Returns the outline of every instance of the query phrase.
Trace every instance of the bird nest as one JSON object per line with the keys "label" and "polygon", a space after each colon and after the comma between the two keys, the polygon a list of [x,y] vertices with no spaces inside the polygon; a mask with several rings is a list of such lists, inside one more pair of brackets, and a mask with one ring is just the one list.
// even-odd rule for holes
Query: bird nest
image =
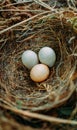
{"label": "bird nest", "polygon": [[[63,104],[71,97],[73,93],[76,89],[77,85],[76,78],[77,80],[77,17],[75,12],[69,10],[65,11],[63,10],[58,12],[55,10],[51,11],[45,11],[42,13],[38,14],[10,27],[11,28],[1,30],[1,41],[0,56],[1,54],[0,61],[0,104],[5,104],[11,108],[14,107],[19,108],[23,110],[39,111],[46,110],[57,107]],[[40,83],[36,83],[31,80],[30,75],[30,71],[22,64],[21,57],[22,53],[26,50],[32,50],[36,52],[38,54],[39,50],[45,46],[47,46],[52,48],[55,50],[57,58],[54,66],[50,68],[50,74],[47,80],[44,81]],[[12,21],[10,22],[13,22],[13,18]]]}

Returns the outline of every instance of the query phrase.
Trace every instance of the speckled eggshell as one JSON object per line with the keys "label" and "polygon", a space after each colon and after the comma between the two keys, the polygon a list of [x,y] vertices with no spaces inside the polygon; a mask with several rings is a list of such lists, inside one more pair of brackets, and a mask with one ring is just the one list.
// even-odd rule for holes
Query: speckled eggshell
{"label": "speckled eggshell", "polygon": [[49,75],[49,69],[47,65],[42,64],[38,64],[36,65],[31,69],[30,74],[31,79],[36,82],[41,82],[47,79]]}

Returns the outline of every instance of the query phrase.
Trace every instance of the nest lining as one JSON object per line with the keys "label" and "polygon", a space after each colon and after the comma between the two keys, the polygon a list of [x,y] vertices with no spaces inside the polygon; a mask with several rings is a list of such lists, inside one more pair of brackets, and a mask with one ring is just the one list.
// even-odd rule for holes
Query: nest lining
{"label": "nest lining", "polygon": [[[1,97],[3,103],[8,105],[12,107],[13,106],[22,109],[26,109],[30,110],[35,111],[50,109],[62,104],[71,97],[76,88],[76,87],[73,80],[72,82],[72,78],[73,74],[77,71],[77,57],[73,54],[77,54],[77,46],[76,31],[68,20],[69,19],[67,13],[63,11],[63,14],[59,13],[51,13],[41,16],[38,17],[31,21],[26,22],[23,26],[20,26],[14,29],[15,30],[8,31],[7,35],[4,36],[3,39],[6,40],[6,44],[1,49],[1,63],[0,67],[1,75],[1,89],[0,93]],[[55,65],[51,68],[50,69],[50,74],[49,78],[45,81],[41,83],[36,83],[31,80],[29,74],[30,73],[28,69],[22,64],[21,60],[21,56],[24,51],[28,49],[30,49],[38,53],[41,47],[48,46],[53,48],[56,52],[57,58]],[[74,16],[73,12],[71,12],[69,17]],[[70,44],[69,42],[72,37],[74,37],[74,39],[72,39]]]}

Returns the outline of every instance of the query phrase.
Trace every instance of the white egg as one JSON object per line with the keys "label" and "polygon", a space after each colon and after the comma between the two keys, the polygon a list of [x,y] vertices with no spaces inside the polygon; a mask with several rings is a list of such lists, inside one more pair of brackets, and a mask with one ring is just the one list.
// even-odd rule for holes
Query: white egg
{"label": "white egg", "polygon": [[30,50],[26,50],[22,55],[22,63],[29,69],[30,69],[37,64],[38,64],[38,56],[37,55],[34,51]]}
{"label": "white egg", "polygon": [[49,75],[49,69],[47,65],[43,64],[38,64],[36,65],[31,69],[30,74],[31,79],[36,82],[41,82],[47,79]]}
{"label": "white egg", "polygon": [[56,56],[55,52],[52,48],[48,47],[44,47],[42,48],[41,48],[38,55],[39,55],[39,59],[41,63],[48,65],[50,67],[52,67],[54,64],[56,60]]}

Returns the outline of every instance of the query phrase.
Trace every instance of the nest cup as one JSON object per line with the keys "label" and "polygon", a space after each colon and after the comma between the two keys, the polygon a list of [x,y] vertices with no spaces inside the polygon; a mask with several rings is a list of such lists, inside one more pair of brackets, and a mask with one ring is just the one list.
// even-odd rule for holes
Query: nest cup
{"label": "nest cup", "polygon": [[[74,12],[68,11],[60,13],[48,13],[37,17],[32,20],[27,22],[21,26],[16,28],[16,30],[12,30],[11,33],[10,37],[7,41],[5,45],[1,50],[1,68],[0,66],[1,72],[1,89],[0,94],[4,104],[8,106],[14,107],[26,110],[36,111],[49,110],[49,109],[57,107],[63,104],[69,99],[75,90],[76,87],[73,79],[73,75],[77,69],[77,57],[73,54],[77,52],[77,44],[76,46],[77,41],[76,36],[76,32],[73,28],[71,21],[70,15],[68,14],[72,14],[72,18],[76,16],[75,15]],[[28,69],[22,64],[21,57],[22,53],[26,50],[32,50],[38,53],[40,49],[45,46],[47,46],[52,48],[55,50],[57,58],[54,66],[50,68],[50,75],[47,80],[43,81],[45,82],[37,83],[33,82],[30,78],[30,73]],[[13,40],[11,40],[11,39],[13,35]],[[9,31],[8,34],[9,36]],[[5,41],[5,36],[4,39]],[[75,38],[73,39],[70,38]]]}

